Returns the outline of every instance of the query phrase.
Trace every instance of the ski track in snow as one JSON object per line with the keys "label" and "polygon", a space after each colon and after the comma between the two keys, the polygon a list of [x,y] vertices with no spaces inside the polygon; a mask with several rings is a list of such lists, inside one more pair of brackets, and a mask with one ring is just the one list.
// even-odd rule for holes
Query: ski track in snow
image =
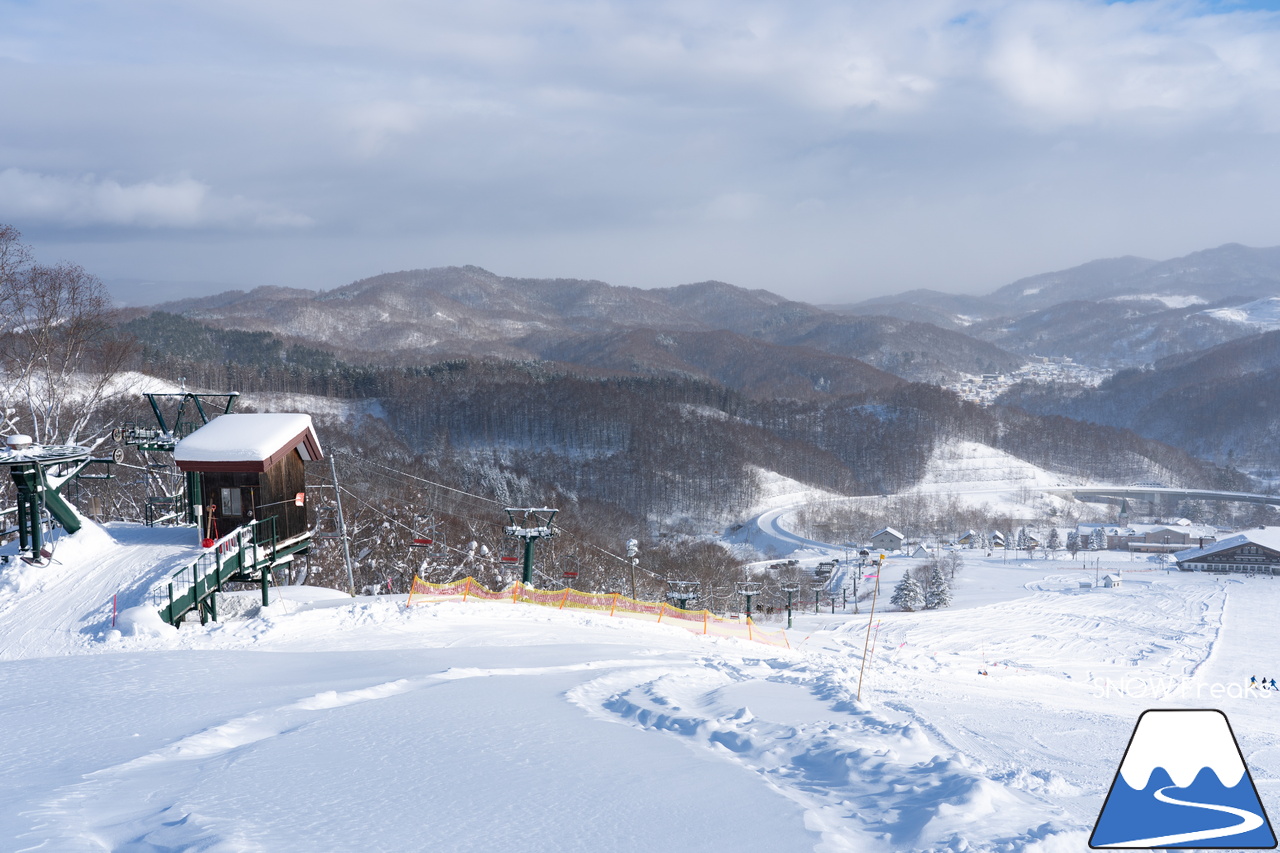
{"label": "ski track in snow", "polygon": [[821,833],[820,853],[841,851],[966,850],[980,827],[983,850],[1020,850],[1058,835],[1060,840],[1075,839],[1081,833],[1054,804],[1029,792],[1020,792],[988,778],[962,754],[939,749],[916,722],[890,722],[855,701],[856,671],[815,661],[796,662],[708,657],[682,669],[652,668],[610,673],[570,691],[569,698],[593,716],[682,738],[692,747],[738,764],[805,809],[808,827]]}
{"label": "ski track in snow", "polygon": [[[182,629],[167,635],[102,639],[114,591],[131,605],[192,551],[180,533],[158,531],[143,572],[124,544],[143,532],[113,526],[114,539],[99,529],[59,547],[65,563],[39,570],[10,566],[0,578],[0,658],[97,655],[107,669],[118,654],[146,673],[148,653],[175,650],[161,671],[186,671],[205,651],[236,657],[189,674],[215,689],[220,666],[264,666],[248,659],[282,655],[288,673],[318,654],[322,669],[267,691],[258,680],[214,711],[171,709],[165,717],[137,698],[140,719],[163,723],[164,736],[114,743],[96,761],[45,775],[36,795],[10,797],[22,814],[19,850],[207,851],[245,853],[273,848],[265,814],[227,808],[234,795],[209,783],[226,773],[253,780],[262,763],[305,752],[318,736],[347,738],[444,709],[480,716],[475,696],[531,703],[534,739],[564,730],[563,714],[623,727],[658,752],[657,743],[744,774],[766,795],[797,809],[808,834],[792,834],[796,847],[827,853],[965,850],[1038,851],[1083,849],[1135,719],[1150,705],[1204,707],[1215,704],[1185,693],[1187,686],[1239,680],[1274,663],[1268,629],[1280,582],[1219,582],[1208,578],[1129,574],[1122,590],[1078,590],[1080,573],[1052,565],[990,566],[988,571],[1026,593],[1016,599],[929,613],[878,612],[874,651],[862,673],[869,617],[811,617],[808,637],[793,630],[791,651],[689,635],[679,629],[506,604],[433,604],[406,609],[394,597],[326,602],[312,609],[293,609],[283,600],[257,618]],[[1273,734],[1275,705],[1252,698],[1229,707],[1264,800],[1276,788],[1280,735]],[[399,655],[375,671],[325,655],[367,655],[376,650]],[[491,729],[464,727],[445,736],[493,741]],[[1104,696],[1109,684],[1132,681],[1148,692]],[[625,768],[644,765],[633,745],[615,757]],[[581,764],[549,766],[557,787]],[[593,744],[635,742],[572,729]],[[439,756],[469,766],[471,756],[454,747]],[[586,833],[560,849],[592,849]],[[329,774],[324,757],[297,766]],[[334,841],[335,849],[351,849],[359,835]],[[32,767],[19,749],[9,768]],[[483,682],[492,685],[478,694],[459,689]],[[434,791],[450,797],[457,777]],[[380,766],[356,767],[368,781]],[[184,684],[185,702],[203,693]],[[142,674],[133,684],[158,692]]]}

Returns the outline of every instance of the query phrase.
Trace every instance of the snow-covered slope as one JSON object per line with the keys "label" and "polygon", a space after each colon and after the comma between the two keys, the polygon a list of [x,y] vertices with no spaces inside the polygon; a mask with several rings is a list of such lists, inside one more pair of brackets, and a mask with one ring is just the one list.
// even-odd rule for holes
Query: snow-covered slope
{"label": "snow-covered slope", "polygon": [[997,449],[972,441],[957,441],[942,444],[935,448],[918,488],[922,492],[973,492],[1006,491],[1024,487],[1042,488],[1064,485],[1064,476],[1048,471]]}
{"label": "snow-covered slope", "polygon": [[939,445],[933,452],[924,476],[914,492],[918,494],[954,496],[962,501],[976,506],[986,504],[993,510],[1024,515],[1039,511],[1046,504],[1062,504],[1063,500],[1045,496],[1043,490],[1048,487],[1084,484],[1034,465],[1002,451],[976,442],[958,441]]}
{"label": "snow-covered slope", "polygon": [[[872,635],[866,615],[800,614],[788,650],[689,634],[678,628],[506,603],[437,603],[406,608],[401,597],[330,599],[302,607],[275,603],[256,618],[134,636],[110,632],[107,589],[143,590],[183,555],[180,533],[114,525],[63,540],[47,578],[11,564],[0,571],[0,728],[0,847],[13,850],[228,851],[421,850],[631,851],[752,849],[892,852],[920,850],[1074,851],[1083,849],[1138,712],[1150,704],[1203,707],[1193,689],[1246,674],[1267,653],[1266,621],[1255,617],[1280,602],[1280,585],[1264,582],[1225,585],[1211,578],[1129,573],[1122,591],[1081,591],[1065,562],[1004,563],[966,556],[953,611],[879,614]],[[1224,698],[1267,804],[1279,793],[1280,743],[1264,700]],[[1161,686],[1158,693],[1106,695],[1109,679]],[[876,643],[857,696],[866,639]]]}
{"label": "snow-covered slope", "polygon": [[1256,327],[1256,331],[1269,331],[1280,329],[1280,297],[1269,297],[1233,307],[1213,309],[1201,312],[1221,320],[1242,325]]}

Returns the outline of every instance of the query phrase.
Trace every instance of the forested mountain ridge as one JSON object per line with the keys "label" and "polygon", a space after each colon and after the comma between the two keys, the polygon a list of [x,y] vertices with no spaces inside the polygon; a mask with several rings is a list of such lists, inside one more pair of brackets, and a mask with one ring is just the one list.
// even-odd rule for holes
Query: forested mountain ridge
{"label": "forested mountain ridge", "polygon": [[[166,304],[158,308],[212,325],[273,334],[342,350],[364,360],[391,362],[455,355],[549,359],[574,340],[585,359],[584,336],[615,334],[634,329],[704,332],[728,331],[769,344],[803,346],[866,363],[911,380],[943,381],[959,375],[1013,369],[1023,360],[987,342],[924,323],[836,314],[761,290],[747,290],[717,281],[653,290],[613,286],[591,280],[503,278],[476,267],[453,267],[385,274],[322,293],[268,288]],[[637,364],[638,370],[661,369],[656,365]]]}
{"label": "forested mountain ridge", "polygon": [[1280,407],[1276,404],[1280,387],[1280,330],[1231,341],[1205,351],[1168,357],[1149,368],[1121,371],[1093,389],[1019,385],[1005,394],[1001,402],[1041,414],[1067,415],[1135,430],[1204,458],[1227,464],[1275,469],[1280,460]]}
{"label": "forested mountain ridge", "polygon": [[1191,352],[1256,333],[1259,329],[1220,310],[1280,295],[1280,247],[1257,248],[1229,244],[1164,261],[1129,256],[1092,261],[1072,268],[1029,276],[977,297],[919,290],[831,308],[845,313],[885,315],[927,322],[964,333],[1022,355],[1067,356],[1087,364],[1118,369],[1145,365],[1176,353]]}
{"label": "forested mountain ridge", "polygon": [[[908,383],[866,367],[868,388],[806,398],[749,395],[711,377],[678,372],[584,371],[567,363],[468,357],[405,366],[349,365],[317,350],[289,345],[265,334],[200,327],[194,321],[157,313],[125,325],[144,342],[140,363],[194,387],[308,393],[374,402],[381,416],[368,435],[385,434],[446,479],[504,499],[610,506],[629,517],[718,523],[740,516],[759,498],[755,470],[774,471],[808,485],[843,494],[887,494],[910,488],[923,474],[934,447],[957,439],[981,442],[1070,477],[1244,487],[1246,479],[1129,432],[1062,418],[1034,416],[1013,409],[982,408],[932,384]],[[661,335],[670,335],[678,354],[696,353],[696,332],[682,345],[672,333],[632,332],[659,345]],[[225,358],[183,359],[184,341],[201,340],[199,351]],[[743,340],[728,333],[701,336],[713,343],[722,335],[733,352]],[[740,359],[745,370],[756,367],[749,351]]]}

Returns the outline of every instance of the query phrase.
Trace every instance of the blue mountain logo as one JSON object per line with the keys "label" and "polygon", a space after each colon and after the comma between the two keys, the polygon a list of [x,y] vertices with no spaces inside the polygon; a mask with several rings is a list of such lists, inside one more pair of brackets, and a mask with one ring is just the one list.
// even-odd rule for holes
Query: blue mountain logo
{"label": "blue mountain logo", "polygon": [[1148,710],[1140,716],[1089,842],[1090,848],[1130,848],[1273,849],[1278,844],[1226,716],[1217,710]]}

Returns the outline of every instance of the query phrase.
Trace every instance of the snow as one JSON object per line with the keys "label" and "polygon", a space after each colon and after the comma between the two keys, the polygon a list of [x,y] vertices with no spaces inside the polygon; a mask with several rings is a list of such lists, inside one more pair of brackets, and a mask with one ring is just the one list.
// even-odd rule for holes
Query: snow
{"label": "snow", "polygon": [[[1280,740],[1271,693],[1243,687],[1276,659],[1270,616],[1280,604],[1280,581],[1161,572],[1127,554],[1089,554],[1089,561],[1001,559],[966,550],[952,609],[915,613],[876,611],[873,652],[863,668],[869,614],[798,612],[790,650],[691,634],[674,627],[510,603],[442,602],[405,607],[404,596],[348,597],[330,590],[275,587],[272,604],[249,618],[157,631],[111,630],[111,596],[124,608],[146,608],[148,593],[195,550],[193,530],[88,523],[80,533],[57,540],[54,565],[41,569],[14,562],[0,567],[0,686],[0,848],[15,850],[138,850],[277,851],[414,849],[568,851],[625,850],[1082,851],[1140,712],[1148,708],[1220,708],[1229,714],[1265,806],[1280,812]],[[1079,581],[1124,568],[1124,588],[1081,590]],[[885,586],[915,561],[889,558]]]}
{"label": "snow", "polygon": [[1190,295],[1130,294],[1113,297],[1105,301],[1153,301],[1158,302],[1170,309],[1179,309],[1191,307],[1197,305],[1204,304],[1208,301],[1202,297]]}
{"label": "snow", "polygon": [[[310,415],[289,413],[253,413],[249,414],[226,414],[215,418],[179,442],[174,451],[175,462],[199,463],[257,461],[266,460],[305,433],[312,432],[312,421]],[[298,447],[305,460],[309,459],[305,443],[299,442]]]}
{"label": "snow", "polygon": [[1254,544],[1280,553],[1280,526],[1270,526],[1242,531],[1201,548],[1190,548],[1175,553],[1174,558],[1181,561],[1193,560],[1208,554],[1231,549],[1242,545]]}
{"label": "snow", "polygon": [[324,416],[347,421],[357,421],[366,416],[384,420],[387,416],[381,400],[375,399],[345,399],[297,393],[273,392],[248,392],[241,395],[241,401],[251,408],[269,412],[305,412],[313,416]]}
{"label": "snow", "polygon": [[1233,307],[1208,310],[1202,313],[1223,321],[1243,325],[1256,326],[1261,331],[1280,329],[1280,297],[1270,297]]}
{"label": "snow", "polygon": [[1003,451],[973,441],[953,441],[941,443],[935,447],[917,490],[922,493],[1007,491],[1023,487],[1049,487],[1063,485],[1064,477],[1029,463]]}
{"label": "snow", "polygon": [[748,465],[748,470],[755,477],[759,494],[756,505],[748,511],[747,515],[756,515],[768,510],[816,501],[831,500],[843,500],[845,496],[826,490],[818,489],[778,473],[755,466]]}

